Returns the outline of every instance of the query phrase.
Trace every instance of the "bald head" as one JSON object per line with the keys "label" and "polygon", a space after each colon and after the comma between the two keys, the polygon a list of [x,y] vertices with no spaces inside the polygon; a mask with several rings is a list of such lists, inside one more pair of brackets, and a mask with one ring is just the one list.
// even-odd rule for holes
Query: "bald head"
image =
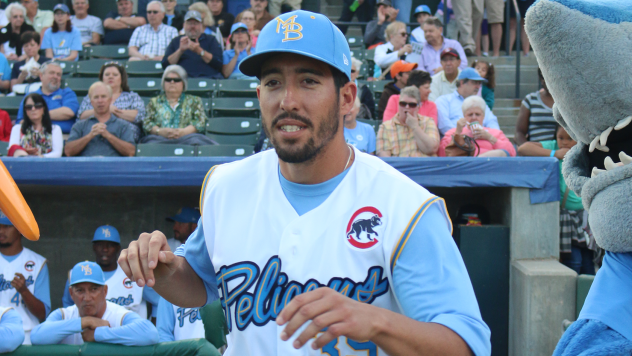
{"label": "bald head", "polygon": [[96,116],[109,116],[110,112],[110,107],[112,100],[112,89],[107,85],[100,81],[97,81],[90,86],[88,93],[91,103],[94,108]]}

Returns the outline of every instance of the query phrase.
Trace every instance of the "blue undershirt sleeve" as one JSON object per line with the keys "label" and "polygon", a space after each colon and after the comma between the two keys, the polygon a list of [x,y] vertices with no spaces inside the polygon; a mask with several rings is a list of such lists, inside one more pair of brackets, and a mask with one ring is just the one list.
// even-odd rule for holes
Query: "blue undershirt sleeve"
{"label": "blue undershirt sleeve", "polygon": [[104,343],[119,344],[127,346],[145,346],[155,344],[159,342],[158,332],[155,326],[148,320],[142,319],[137,313],[129,312],[123,318],[122,326],[116,327],[109,327],[105,326],[96,328],[94,335],[95,341]]}
{"label": "blue undershirt sleeve", "polygon": [[469,346],[475,355],[489,355],[491,351],[490,330],[482,319],[470,279],[459,251],[451,235],[445,215],[438,203],[433,203],[421,217],[396,262],[393,273],[394,292],[406,316],[418,321],[442,324],[457,333]]}
{"label": "blue undershirt sleeve", "polygon": [[157,315],[158,304],[160,299],[160,297],[157,292],[150,287],[145,286],[143,289],[143,293],[142,297],[147,303],[151,304],[152,308],[151,317],[156,317]]}
{"label": "blue undershirt sleeve", "polygon": [[67,279],[64,289],[64,293],[62,299],[62,304],[64,308],[74,305],[74,302],[71,297],[69,291],[69,280]]}
{"label": "blue undershirt sleeve", "polygon": [[175,323],[175,315],[173,309],[172,304],[163,298],[160,298],[160,301],[158,305],[158,314],[156,322],[156,326],[159,334],[159,338],[160,342],[164,342],[175,341],[174,333]]}
{"label": "blue undershirt sleeve", "polygon": [[19,313],[13,309],[9,309],[4,314],[0,316],[0,341],[0,353],[12,352],[22,344],[25,336],[21,317]]}
{"label": "blue undershirt sleeve", "polygon": [[82,331],[81,324],[81,318],[77,318],[68,320],[63,320],[61,309],[57,309],[49,315],[46,321],[36,326],[31,332],[31,341],[33,345],[46,345],[59,344],[67,337],[76,333],[80,333]]}
{"label": "blue undershirt sleeve", "polygon": [[51,308],[50,293],[50,285],[49,272],[47,264],[44,264],[35,282],[34,291],[33,295],[45,305],[46,315],[50,313]]}

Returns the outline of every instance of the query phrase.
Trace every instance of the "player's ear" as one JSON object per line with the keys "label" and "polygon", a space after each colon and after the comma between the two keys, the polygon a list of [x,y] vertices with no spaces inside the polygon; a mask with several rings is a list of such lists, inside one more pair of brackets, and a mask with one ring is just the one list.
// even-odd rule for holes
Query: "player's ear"
{"label": "player's ear", "polygon": [[105,285],[103,287],[104,296],[105,295],[107,296],[108,291],[108,287],[109,286]]}
{"label": "player's ear", "polygon": [[355,104],[355,100],[357,93],[357,86],[352,82],[350,81],[340,88],[339,96],[340,112],[341,115],[344,116],[350,113],[353,108]]}

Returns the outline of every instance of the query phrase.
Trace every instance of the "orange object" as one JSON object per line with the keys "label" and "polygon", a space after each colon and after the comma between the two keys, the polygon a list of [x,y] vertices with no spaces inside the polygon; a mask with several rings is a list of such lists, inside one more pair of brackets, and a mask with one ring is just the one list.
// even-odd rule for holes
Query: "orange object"
{"label": "orange object", "polygon": [[7,217],[24,237],[35,242],[40,238],[40,233],[38,225],[31,210],[26,202],[17,185],[4,165],[0,160],[0,209]]}

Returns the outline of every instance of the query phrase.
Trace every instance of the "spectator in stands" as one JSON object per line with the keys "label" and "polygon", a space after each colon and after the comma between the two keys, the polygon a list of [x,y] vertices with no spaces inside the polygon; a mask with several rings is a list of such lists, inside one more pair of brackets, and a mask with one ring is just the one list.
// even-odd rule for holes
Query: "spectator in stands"
{"label": "spectator in stands", "polygon": [[377,136],[377,155],[381,157],[435,157],[440,140],[440,136],[436,126],[432,118],[418,115],[418,107],[420,103],[419,89],[413,86],[403,88],[400,95],[398,113],[392,119],[381,124]]}
{"label": "spectator in stands", "polygon": [[88,14],[89,4],[89,0],[72,0],[73,9],[75,14],[70,18],[73,26],[79,30],[81,34],[81,42],[84,47],[95,45],[99,45],[101,43],[101,39],[104,34],[104,30],[102,21],[100,18]]}
{"label": "spectator in stands", "polygon": [[70,293],[75,305],[52,312],[44,323],[37,326],[32,332],[31,340],[34,345],[43,345],[62,344],[80,345],[86,342],[96,342],[134,346],[144,346],[159,343],[158,331],[149,320],[143,320],[138,314],[130,312],[125,308],[108,301],[106,297],[108,291],[103,272],[97,263],[85,261],[74,266],[70,273]]}
{"label": "spectator in stands", "polygon": [[5,10],[0,8],[0,28],[4,27],[9,24],[9,14],[6,13]]}
{"label": "spectator in stands", "polygon": [[162,23],[165,15],[165,6],[159,1],[151,1],[147,6],[147,18],[149,23],[138,27],[134,31],[129,43],[129,49],[130,61],[146,60],[161,61],[163,58],[167,47],[172,40],[178,36],[176,28]]}
{"label": "spectator in stands", "polygon": [[22,52],[22,48],[23,44],[20,36],[24,33],[30,31],[34,31],[33,27],[25,22],[26,15],[27,11],[23,6],[17,3],[10,3],[5,12],[9,20],[9,24],[0,30],[0,42],[2,45],[2,51],[6,56],[8,60],[13,60],[13,61],[25,59]]}
{"label": "spectator in stands", "polygon": [[[420,116],[431,117],[436,125],[438,122],[438,115],[437,108],[434,102],[427,100],[431,92],[431,83],[432,79],[427,71],[413,70],[409,75],[406,86],[413,86],[419,88],[420,102],[418,113]],[[389,98],[383,117],[383,121],[387,121],[393,118],[398,112],[399,95],[395,94]]]}
{"label": "spectator in stands", "polygon": [[543,141],[555,139],[555,127],[557,123],[553,115],[552,107],[554,103],[554,99],[548,90],[548,87],[539,68],[538,73],[542,89],[532,93],[528,94],[522,102],[518,116],[516,127],[515,140],[517,145],[521,145],[528,141]]}
{"label": "spectator in stands", "polygon": [[[8,113],[4,110],[0,109],[0,141],[4,142],[8,142],[10,138],[12,127],[12,121]],[[5,154],[5,152],[0,152],[0,154]]]}
{"label": "spectator in stands", "polygon": [[229,47],[224,53],[223,58],[223,69],[222,71],[225,78],[236,79],[249,79],[253,78],[245,75],[239,70],[239,63],[248,56],[255,52],[255,48],[252,46],[247,26],[241,22],[237,22],[232,25]]}
{"label": "spectator in stands", "polygon": [[31,93],[24,98],[22,111],[26,114],[21,124],[16,124],[11,131],[11,135],[9,143],[9,156],[35,156],[52,158],[61,157],[63,148],[63,138],[61,128],[57,125],[53,125],[50,116],[48,108],[43,97],[36,93]]}
{"label": "spectator in stands", "polygon": [[441,64],[442,70],[432,76],[431,93],[428,100],[434,101],[441,96],[453,93],[456,89],[457,85],[457,79],[461,71],[461,59],[458,51],[448,47],[443,50],[441,54]]}
{"label": "spectator in stands", "polygon": [[448,15],[446,24],[444,21],[445,16],[444,11],[444,0],[441,0],[437,7],[437,11],[436,11],[435,15],[442,23],[444,27],[447,27],[446,32],[447,30],[447,37],[451,39],[457,39],[458,35],[457,23],[454,12],[452,8],[452,0],[447,0],[447,15]]}
{"label": "spectator in stands", "polygon": [[435,17],[429,17],[423,25],[426,43],[422,49],[421,56],[419,63],[419,67],[433,75],[438,73],[443,70],[440,62],[442,52],[447,48],[453,48],[458,52],[461,63],[459,68],[463,69],[467,68],[467,58],[461,45],[458,41],[444,38],[443,34],[443,24]]}
{"label": "spectator in stands", "polygon": [[163,19],[163,24],[174,27],[179,31],[183,29],[184,19],[184,14],[180,12],[175,10],[177,4],[177,0],[162,0],[162,3],[165,9],[165,15]]}
{"label": "spectator in stands", "polygon": [[112,88],[99,80],[91,85],[88,93],[91,103],[94,108],[94,115],[86,120],[81,120],[75,123],[69,136],[65,148],[65,152],[67,156],[83,156],[87,157],[98,156],[134,156],[135,152],[134,137],[133,130],[130,124],[124,120],[118,118],[111,112],[112,96]]}
{"label": "spectator in stands", "polygon": [[205,34],[200,13],[196,11],[188,11],[185,16],[185,22],[184,26],[185,34],[173,39],[166,50],[165,55],[162,61],[162,65],[165,69],[170,65],[177,64],[186,70],[189,77],[196,78],[200,77],[213,78],[223,78],[221,73],[223,66],[223,55],[221,47],[214,37]]}
{"label": "spectator in stands", "polygon": [[[355,0],[343,0],[342,12],[338,22],[351,22],[355,14],[357,17],[357,22],[370,22],[373,18],[374,9],[375,5],[375,0],[363,0],[362,2],[358,1],[358,4],[355,10],[351,7],[355,4]],[[347,25],[337,25],[343,34],[346,34],[348,27]],[[363,26],[362,29],[363,34],[365,33],[365,29]]]}
{"label": "spectator in stands", "polygon": [[365,110],[367,111],[366,113],[358,114],[360,118],[372,119],[376,118],[375,109],[375,104],[374,97],[373,93],[367,84],[359,84],[357,80],[363,62],[353,57],[351,59],[351,81],[355,83],[358,88],[357,96],[360,97],[361,102],[362,106],[361,112]]}
{"label": "spectator in stands", "polygon": [[215,142],[201,133],[205,131],[206,116],[201,98],[200,97],[183,93],[187,90],[187,73],[180,65],[171,65],[166,68],[162,78],[162,86],[164,93],[151,99],[146,109],[147,115],[142,126],[147,134],[140,142],[145,143],[159,143],[192,144],[204,145],[215,144]]}
{"label": "spectator in stands", "polygon": [[25,18],[25,22],[33,27],[35,31],[39,33],[43,37],[44,30],[52,26],[54,19],[53,11],[47,10],[40,10],[38,0],[21,0],[21,4],[26,10],[27,14]]}
{"label": "spectator in stands", "polygon": [[[457,89],[454,93],[439,97],[436,101],[438,112],[438,128],[443,135],[446,135],[449,130],[456,127],[457,121],[464,117],[462,106],[465,99],[478,93],[482,84],[488,80],[481,77],[475,69],[471,68],[467,68],[460,73],[458,78]],[[479,123],[486,128],[491,128],[496,130],[500,130],[496,116],[491,111],[487,106],[484,111],[483,121]]]}
{"label": "spectator in stands", "polygon": [[[250,4],[251,8],[250,9],[255,15],[255,22],[256,20],[255,29],[261,31],[266,24],[275,18],[266,10],[268,6],[268,0],[250,0]],[[260,33],[254,33],[252,34],[258,36]],[[241,20],[236,19],[237,22]]]}
{"label": "spectator in stands", "polygon": [[[37,88],[41,87],[40,74],[40,66],[52,59],[39,55],[40,45],[40,37],[39,33],[33,31],[29,31],[22,34],[21,41],[23,44],[23,52],[26,57],[23,61],[15,62],[13,65],[11,76],[11,86],[14,93],[21,94],[25,94],[31,91],[37,90]],[[35,62],[30,65],[25,66],[31,59]],[[31,84],[38,83],[35,85]]]}
{"label": "spectator in stands", "polygon": [[302,0],[270,0],[269,8],[270,10],[270,14],[274,17],[275,17],[281,14],[281,8],[283,4],[284,4],[290,7],[292,12],[293,11],[300,10],[301,6]]}
{"label": "spectator in stands", "polygon": [[224,11],[224,4],[223,0],[208,0],[207,5],[211,12],[214,21],[219,28],[223,38],[227,38],[230,34],[230,30],[234,22],[235,18],[231,13]]}
{"label": "spectator in stands", "polygon": [[426,5],[419,5],[415,10],[414,15],[415,19],[420,26],[414,29],[411,33],[411,39],[423,45],[426,43],[425,34],[423,30],[423,24],[428,18],[432,16],[430,8]]}
{"label": "spectator in stands", "polygon": [[[524,57],[529,55],[530,46],[530,42],[525,30],[525,19],[526,13],[530,6],[534,4],[535,0],[523,0],[518,2],[518,7],[520,11],[521,19],[520,18],[521,38],[521,44]],[[516,15],[514,5],[508,2],[505,6],[510,6],[510,47],[513,51],[516,37]]]}
{"label": "spectator in stands", "polygon": [[385,35],[386,27],[391,23],[396,20],[398,12],[399,11],[393,8],[390,0],[379,0],[376,5],[377,7],[377,19],[372,20],[367,24],[364,37],[365,46],[370,49],[380,44],[386,43]]}
{"label": "spectator in stands", "polygon": [[383,115],[390,96],[395,94],[399,94],[401,89],[405,87],[408,79],[409,73],[411,71],[417,67],[417,63],[409,63],[399,60],[391,65],[390,74],[394,81],[385,85],[378,104],[377,112],[379,121],[383,119]]}
{"label": "spectator in stands", "polygon": [[173,229],[174,237],[167,239],[167,241],[172,251],[175,251],[180,245],[184,244],[192,233],[196,230],[198,221],[201,217],[199,208],[185,207],[179,209],[176,215],[167,217],[166,220],[174,223]]}
{"label": "spectator in stands", "polygon": [[[130,91],[128,84],[128,78],[125,67],[116,62],[109,62],[102,66],[99,75],[99,80],[106,84],[112,89],[112,103],[110,109],[114,117],[125,120],[130,123],[134,138],[134,142],[138,142],[142,133],[142,124],[145,117],[145,106],[143,101],[137,93]],[[83,99],[76,116],[81,120],[85,120],[95,115],[95,111],[89,95]]]}
{"label": "spectator in stands", "polygon": [[493,109],[495,101],[495,95],[494,91],[495,87],[495,70],[493,64],[489,62],[483,61],[475,60],[472,65],[482,77],[486,79],[488,83],[483,83],[482,87],[481,96],[485,101],[488,106]]}
{"label": "spectator in stands", "polygon": [[[75,121],[75,114],[79,106],[76,95],[72,89],[68,88],[60,88],[62,73],[62,69],[58,62],[51,61],[43,64],[40,68],[40,78],[42,85],[35,93],[42,95],[47,104],[51,119],[61,128],[63,133],[69,133]],[[20,123],[24,115],[23,108],[23,101],[19,109],[16,123]]]}
{"label": "spectator in stands", "polygon": [[362,152],[363,152],[375,155],[376,145],[376,137],[374,129],[371,125],[357,121],[356,119],[361,109],[362,105],[359,97],[357,95],[356,97],[353,109],[344,117],[344,136],[347,143],[352,145]]}
{"label": "spectator in stands", "polygon": [[[221,32],[217,26],[216,27],[211,13],[207,5],[203,2],[195,2],[187,8],[191,11],[195,11],[199,12],[202,18],[202,22],[204,26],[204,32],[206,35],[213,36],[221,47],[223,52],[224,48],[224,40],[222,36]],[[181,34],[185,33],[182,30]]]}
{"label": "spectator in stands", "polygon": [[[512,157],[516,155],[515,149],[513,145],[500,129],[496,129],[488,127],[483,127],[481,123],[485,117],[485,113],[488,108],[483,99],[473,94],[463,101],[462,106],[463,117],[458,120],[455,128],[452,128],[446,132],[439,147],[439,156],[466,156],[471,155],[481,157]],[[468,146],[466,141],[471,139],[477,143],[471,146],[474,149],[471,154],[461,148]],[[465,139],[466,135],[469,139]]]}
{"label": "spectator in stands", "polygon": [[388,42],[377,46],[375,49],[374,61],[383,71],[389,69],[387,68],[398,60],[405,60],[407,54],[412,53],[412,45],[405,43],[407,42],[408,34],[406,31],[406,26],[403,22],[395,21],[386,26],[385,37]]}
{"label": "spectator in stands", "polygon": [[11,307],[0,307],[0,337],[3,341],[0,345],[0,353],[5,353],[12,352],[22,345],[25,337],[23,326],[22,319],[19,313]]}
{"label": "spectator in stands", "polygon": [[[246,9],[237,15],[234,22],[239,22],[243,23],[247,26],[251,39],[252,46],[255,47],[257,42],[258,36],[261,30],[256,29],[255,24],[256,26],[255,15],[250,9]],[[230,41],[230,36],[229,39]]]}
{"label": "spectator in stands", "polygon": [[1,53],[0,54],[0,90],[5,91],[3,90],[7,90],[11,88],[11,67],[8,62],[5,56]]}
{"label": "spectator in stands", "polygon": [[70,19],[70,12],[68,7],[64,4],[57,4],[54,8],[54,22],[51,28],[47,29],[44,34],[42,41],[42,49],[45,49],[47,57],[60,61],[78,61],[79,53],[82,49],[82,43],[80,31],[72,26]]}
{"label": "spectator in stands", "polygon": [[113,44],[128,44],[135,29],[136,28],[146,24],[145,18],[141,16],[137,16],[133,11],[133,1],[129,0],[117,0],[117,11],[112,11],[107,14],[103,24],[105,29],[104,44],[108,45]]}

